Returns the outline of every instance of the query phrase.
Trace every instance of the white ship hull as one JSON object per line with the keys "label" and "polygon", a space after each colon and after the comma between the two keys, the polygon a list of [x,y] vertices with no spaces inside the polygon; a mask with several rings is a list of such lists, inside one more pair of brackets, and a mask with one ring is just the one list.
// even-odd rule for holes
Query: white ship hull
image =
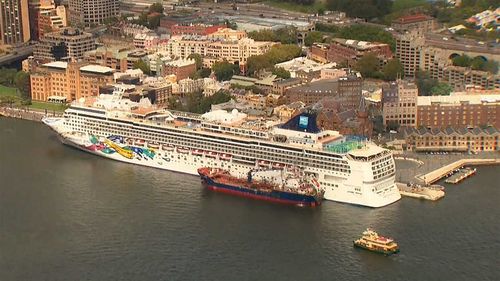
{"label": "white ship hull", "polygon": [[[86,133],[69,131],[62,119],[45,119],[45,123],[59,134],[61,141],[68,145],[92,154],[117,161],[194,175],[198,175],[197,169],[201,167],[214,167],[228,169],[236,175],[244,177],[250,170],[260,166],[260,161],[250,164],[236,163],[228,154],[210,154],[172,146],[165,149],[163,147],[150,149],[155,153],[149,155],[139,154],[134,152],[132,157],[128,158],[117,152],[95,149],[89,139],[92,135]],[[317,175],[321,188],[325,190],[324,198],[333,201],[370,207],[382,207],[398,201],[401,197],[397,188],[394,183],[394,174],[369,183],[363,180],[374,176],[369,174],[372,170],[371,162],[351,164],[351,173],[347,176],[340,174],[335,174],[319,169],[305,167],[304,172]],[[148,150],[148,143],[132,145],[141,148]],[[99,136],[101,143],[106,142],[105,138],[111,134]],[[122,148],[128,145],[115,143]]]}

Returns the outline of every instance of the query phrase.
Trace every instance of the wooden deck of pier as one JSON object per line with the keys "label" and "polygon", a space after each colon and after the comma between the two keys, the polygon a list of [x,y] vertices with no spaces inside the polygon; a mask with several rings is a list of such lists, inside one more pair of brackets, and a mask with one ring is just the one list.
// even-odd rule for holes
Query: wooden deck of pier
{"label": "wooden deck of pier", "polygon": [[431,184],[436,182],[455,170],[461,168],[465,166],[488,165],[496,165],[500,164],[500,159],[462,159],[442,167],[423,175],[418,177],[426,184]]}

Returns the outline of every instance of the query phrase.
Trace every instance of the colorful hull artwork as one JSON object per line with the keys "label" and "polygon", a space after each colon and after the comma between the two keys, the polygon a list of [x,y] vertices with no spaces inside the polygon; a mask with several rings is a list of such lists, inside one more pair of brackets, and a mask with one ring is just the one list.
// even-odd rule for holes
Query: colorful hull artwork
{"label": "colorful hull artwork", "polygon": [[[123,157],[129,159],[135,158],[148,160],[149,159],[153,159],[155,155],[155,151],[149,148],[125,145],[123,145],[124,142],[122,137],[116,136],[111,136],[102,141],[101,141],[96,137],[91,135],[89,138],[90,145],[81,145],[85,149],[94,152],[101,152],[105,154],[110,154],[117,153]],[[119,144],[122,143],[122,145]]]}

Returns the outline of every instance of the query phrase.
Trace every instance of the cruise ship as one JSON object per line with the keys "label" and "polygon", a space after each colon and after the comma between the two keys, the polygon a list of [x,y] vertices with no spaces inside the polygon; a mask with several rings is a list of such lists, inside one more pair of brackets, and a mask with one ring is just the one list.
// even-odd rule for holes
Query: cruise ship
{"label": "cruise ship", "polygon": [[124,90],[117,86],[113,94],[82,98],[72,103],[61,118],[44,118],[43,122],[56,132],[63,143],[81,150],[103,157],[124,162],[194,175],[198,175],[197,170],[202,167],[211,167],[229,170],[234,176],[243,177],[251,170],[268,169],[299,168],[308,176],[316,179],[324,193],[324,199],[370,207],[382,207],[399,200],[401,196],[395,184],[395,165],[392,153],[368,141],[354,140],[330,130],[321,130],[317,127],[316,118],[317,110],[309,109],[283,123],[260,119],[252,119],[237,110],[229,112],[222,110],[211,111],[202,115],[157,108],[146,99],[134,102],[124,97]]}

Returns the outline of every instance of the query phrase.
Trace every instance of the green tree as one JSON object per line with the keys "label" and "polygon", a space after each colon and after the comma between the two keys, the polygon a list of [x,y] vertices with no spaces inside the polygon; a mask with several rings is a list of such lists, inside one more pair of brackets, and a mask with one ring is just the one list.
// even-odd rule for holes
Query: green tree
{"label": "green tree", "polygon": [[203,67],[203,62],[201,54],[193,53],[188,56],[189,59],[194,59],[196,63],[196,69],[199,70]]}
{"label": "green tree", "polygon": [[235,30],[237,30],[238,26],[237,25],[234,21],[231,21],[226,19],[224,23],[228,28]]}
{"label": "green tree", "polygon": [[200,107],[199,108],[198,113],[204,113],[210,111],[212,105],[223,103],[229,101],[232,97],[230,93],[225,90],[219,90],[214,94],[210,96],[207,97],[203,97],[200,103]]}
{"label": "green tree", "polygon": [[28,100],[32,99],[31,98],[30,76],[30,74],[23,71],[18,71],[20,72],[17,72],[14,78],[14,83],[15,85],[20,91],[23,99]]}
{"label": "green tree", "polygon": [[427,71],[417,71],[416,76],[416,81],[419,93],[419,95],[423,96],[427,96],[432,95],[432,88],[438,85],[438,81],[436,79],[432,79]]}
{"label": "green tree", "polygon": [[198,70],[191,75],[190,78],[194,79],[205,78],[209,77],[211,73],[211,69],[207,68],[202,68]]}
{"label": "green tree", "polygon": [[140,69],[144,74],[149,75],[151,74],[151,71],[149,66],[146,62],[141,59],[133,63],[133,69]]}
{"label": "green tree", "polygon": [[164,8],[162,4],[158,2],[156,3],[152,3],[154,4],[150,5],[149,9],[149,13],[157,13],[162,14],[164,10]]}
{"label": "green tree", "polygon": [[452,61],[453,65],[458,66],[465,67],[469,67],[471,64],[471,58],[468,56],[464,54],[465,55],[460,55],[453,58]]}
{"label": "green tree", "polygon": [[262,55],[254,56],[249,57],[247,61],[247,66],[248,74],[252,75],[264,69],[269,70],[273,69],[275,64],[290,60],[294,58],[302,55],[302,51],[300,47],[294,44],[282,44],[278,45],[275,45],[266,53]]}
{"label": "green tree", "polygon": [[163,15],[153,15],[146,18],[148,18],[147,23],[148,21],[147,27],[150,29],[156,29],[160,24],[160,20],[162,16]]}
{"label": "green tree", "polygon": [[473,58],[470,64],[471,68],[474,70],[483,70],[485,66],[486,62],[483,58],[479,57],[474,57],[476,58]]}
{"label": "green tree", "polygon": [[274,75],[278,75],[276,76],[283,79],[287,79],[291,77],[290,72],[286,70],[282,67],[278,67],[278,68],[275,67],[272,72]]}
{"label": "green tree", "polygon": [[399,76],[399,78],[403,78],[404,74],[404,70],[403,66],[397,58],[396,58],[387,62],[387,64],[382,68],[383,76],[384,74],[384,79],[388,81],[393,81],[397,79]]}
{"label": "green tree", "polygon": [[493,74],[497,74],[498,73],[499,65],[497,61],[491,60],[485,63],[483,67],[483,70],[487,71]]}
{"label": "green tree", "polygon": [[449,84],[445,83],[438,83],[438,84],[431,88],[432,95],[436,95],[445,96],[450,95],[453,89]]}
{"label": "green tree", "polygon": [[323,36],[321,32],[315,31],[313,31],[308,33],[304,40],[304,44],[307,46],[311,46],[314,43],[322,43],[323,41]]}
{"label": "green tree", "polygon": [[227,61],[223,61],[221,62],[217,62],[213,64],[212,69],[214,71],[215,75],[219,81],[227,81],[231,79],[233,75],[238,74],[239,74],[239,66],[228,62]]}
{"label": "green tree", "polygon": [[379,60],[374,54],[370,53],[368,53],[359,59],[356,63],[354,67],[355,69],[361,73],[363,77],[375,77],[377,74],[379,67]]}
{"label": "green tree", "polygon": [[0,68],[0,84],[6,86],[13,86],[14,84],[14,79],[16,75],[17,71],[14,69],[4,68]]}

